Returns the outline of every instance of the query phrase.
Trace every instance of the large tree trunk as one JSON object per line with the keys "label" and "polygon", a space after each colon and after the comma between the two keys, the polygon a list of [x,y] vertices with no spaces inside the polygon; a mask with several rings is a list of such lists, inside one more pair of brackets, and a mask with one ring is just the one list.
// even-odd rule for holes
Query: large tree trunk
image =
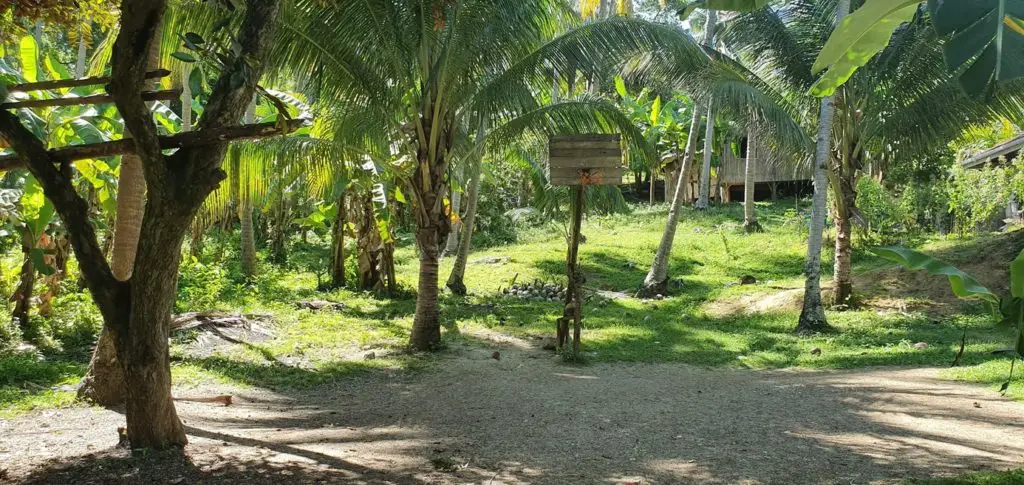
{"label": "large tree trunk", "polygon": [[642,291],[646,294],[667,294],[667,288],[669,260],[679,218],[687,190],[687,181],[695,155],[702,113],[702,107],[695,104],[687,141],[686,150],[680,167],[676,174],[677,178],[668,217],[663,235],[650,269],[644,281]]}
{"label": "large tree trunk", "polygon": [[332,252],[331,275],[331,284],[333,288],[341,288],[346,286],[345,261],[345,254],[344,250],[345,242],[344,233],[347,220],[346,193],[344,192],[338,197],[337,206],[337,211],[332,226]]}
{"label": "large tree trunk", "polygon": [[462,225],[462,233],[455,262],[446,285],[452,292],[458,295],[465,295],[467,290],[464,279],[468,258],[471,248],[471,241],[473,233],[479,198],[479,189],[481,181],[481,160],[476,156],[472,162],[471,175],[466,212]]}
{"label": "large tree trunk", "polygon": [[755,205],[756,168],[758,164],[757,157],[761,155],[755,148],[758,135],[757,130],[751,129],[748,134],[748,141],[744,179],[744,229],[747,233],[756,232],[761,232],[762,228],[757,219]]}
{"label": "large tree trunk", "polygon": [[[822,300],[820,281],[822,241],[826,215],[826,206],[828,186],[828,172],[830,164],[832,133],[832,127],[835,111],[835,106],[832,97],[825,97],[821,102],[815,159],[813,170],[813,182],[814,190],[811,220],[808,241],[808,250],[805,266],[805,290],[802,311],[795,331],[799,333],[810,333],[832,330],[827,321]],[[836,14],[838,26],[849,11],[850,0],[840,0]]]}
{"label": "large tree trunk", "polygon": [[381,270],[382,239],[374,211],[372,193],[367,189],[366,193],[361,196],[361,213],[357,214],[358,221],[357,260],[357,267],[360,289],[371,291],[379,291],[385,287]]}

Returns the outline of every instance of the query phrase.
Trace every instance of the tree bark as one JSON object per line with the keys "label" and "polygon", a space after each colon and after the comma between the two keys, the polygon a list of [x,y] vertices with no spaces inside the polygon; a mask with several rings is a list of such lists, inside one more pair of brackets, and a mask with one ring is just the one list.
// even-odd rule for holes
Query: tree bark
{"label": "tree bark", "polygon": [[[233,180],[235,184],[235,202],[238,212],[237,214],[240,222],[240,254],[242,274],[248,279],[255,278],[257,271],[257,253],[255,243],[255,235],[253,221],[253,209],[251,195],[247,189],[243,190],[242,183],[240,154],[236,151],[233,160]],[[253,122],[255,107],[255,97],[247,108],[243,118],[243,123],[248,124]]]}
{"label": "tree bark", "polygon": [[464,279],[468,258],[471,248],[471,242],[479,200],[479,189],[481,181],[481,157],[475,157],[472,162],[470,183],[466,211],[462,226],[462,232],[456,259],[446,285],[453,293],[464,296],[467,292]]}
{"label": "tree bark", "polygon": [[[832,124],[835,112],[834,100],[831,96],[821,100],[815,159],[813,169],[813,182],[814,190],[811,219],[808,241],[808,250],[804,271],[806,280],[803,306],[796,329],[796,333],[811,333],[832,330],[827,321],[822,300],[820,281],[822,241],[825,222],[828,185],[828,171],[830,164],[832,133]],[[850,0],[840,0],[836,15],[836,23],[838,26],[849,11]]]}
{"label": "tree bark", "polygon": [[756,140],[759,135],[756,129],[751,129],[748,134],[748,139],[745,169],[744,184],[744,229],[747,233],[760,232],[763,230],[757,219],[756,213],[755,202],[756,170],[758,163],[757,157],[761,154],[754,148],[757,144]]}
{"label": "tree bark", "polygon": [[331,275],[331,284],[333,288],[341,288],[346,286],[345,261],[345,254],[344,250],[345,244],[344,232],[347,221],[346,193],[344,192],[338,197],[337,206],[337,211],[332,226],[332,252]]}
{"label": "tree bark", "polygon": [[660,294],[667,295],[667,289],[669,260],[681,210],[687,189],[687,181],[695,155],[702,113],[702,107],[695,104],[688,135],[686,150],[680,167],[677,173],[675,188],[664,232],[650,269],[644,281],[641,292],[649,295]]}

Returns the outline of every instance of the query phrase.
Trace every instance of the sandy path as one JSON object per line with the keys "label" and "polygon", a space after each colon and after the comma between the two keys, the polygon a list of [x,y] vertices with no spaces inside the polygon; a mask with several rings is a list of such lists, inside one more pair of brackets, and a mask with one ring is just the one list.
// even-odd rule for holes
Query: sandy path
{"label": "sandy path", "polygon": [[[357,378],[311,392],[285,394],[258,390],[236,391],[236,405],[226,408],[191,403],[178,406],[192,439],[187,459],[159,456],[146,461],[121,459],[123,451],[109,451],[124,417],[108,410],[75,409],[39,414],[0,424],[0,468],[7,468],[7,480],[46,483],[400,483],[558,484],[581,483],[780,483],[868,483],[1024,466],[1024,405],[1001,398],[989,389],[937,380],[935,369],[876,369],[838,372],[705,370],[673,364],[564,366],[545,353],[505,346],[500,361],[491,360],[491,349],[461,348],[426,372]],[[40,467],[54,457],[61,466]]]}

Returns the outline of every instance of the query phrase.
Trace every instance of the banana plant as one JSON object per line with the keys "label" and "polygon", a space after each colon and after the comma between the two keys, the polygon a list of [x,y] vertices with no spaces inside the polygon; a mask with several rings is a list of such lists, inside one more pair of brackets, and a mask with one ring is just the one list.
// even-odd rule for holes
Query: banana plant
{"label": "banana plant", "polygon": [[1002,324],[1011,325],[1017,329],[1017,335],[1012,352],[1012,359],[1009,377],[999,390],[1004,393],[1008,388],[1013,375],[1014,364],[1018,358],[1024,358],[1024,250],[1010,264],[1010,295],[998,295],[979,283],[975,278],[946,262],[912,249],[901,247],[874,248],[873,253],[884,259],[893,262],[911,270],[923,270],[934,276],[944,276],[948,278],[951,289],[955,296],[962,299],[983,301],[989,305],[992,312]]}

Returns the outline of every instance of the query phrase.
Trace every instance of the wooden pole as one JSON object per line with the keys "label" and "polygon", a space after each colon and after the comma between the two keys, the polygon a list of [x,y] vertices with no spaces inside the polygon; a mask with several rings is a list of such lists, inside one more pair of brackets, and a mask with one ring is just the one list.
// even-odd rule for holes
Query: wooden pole
{"label": "wooden pole", "polygon": [[[282,127],[273,122],[194,131],[159,137],[161,150],[188,148],[236,140],[263,138],[286,134],[300,127],[309,120],[303,119],[296,119],[285,122]],[[108,142],[78,145],[49,150],[56,159],[70,161],[113,156],[134,152],[135,148],[134,142],[128,138]],[[26,165],[17,154],[0,156],[0,171],[22,168]]]}
{"label": "wooden pole", "polygon": [[578,359],[580,354],[582,310],[581,286],[584,282],[582,273],[578,265],[578,253],[584,205],[585,185],[577,185],[573,187],[574,192],[573,217],[567,259],[567,267],[568,285],[563,316],[557,320],[557,345],[560,351],[568,345],[569,333],[569,321],[573,321],[572,350],[571,356],[573,360]]}
{"label": "wooden pole", "polygon": [[[63,97],[61,98],[30,100],[0,103],[0,109],[14,109],[48,107],[86,105],[110,103],[114,102],[113,96],[106,94],[99,94],[95,95],[74,97]],[[180,97],[182,90],[180,89],[172,90],[150,91],[142,91],[142,100],[147,101],[173,100]]]}
{"label": "wooden pole", "polygon": [[[101,76],[99,77],[94,77],[75,79],[42,81],[30,83],[13,84],[7,87],[7,92],[22,92],[48,90],[70,88],[95,85],[108,84],[112,79],[108,76]],[[162,78],[170,75],[171,71],[164,69],[157,70],[146,72],[146,79]]]}

